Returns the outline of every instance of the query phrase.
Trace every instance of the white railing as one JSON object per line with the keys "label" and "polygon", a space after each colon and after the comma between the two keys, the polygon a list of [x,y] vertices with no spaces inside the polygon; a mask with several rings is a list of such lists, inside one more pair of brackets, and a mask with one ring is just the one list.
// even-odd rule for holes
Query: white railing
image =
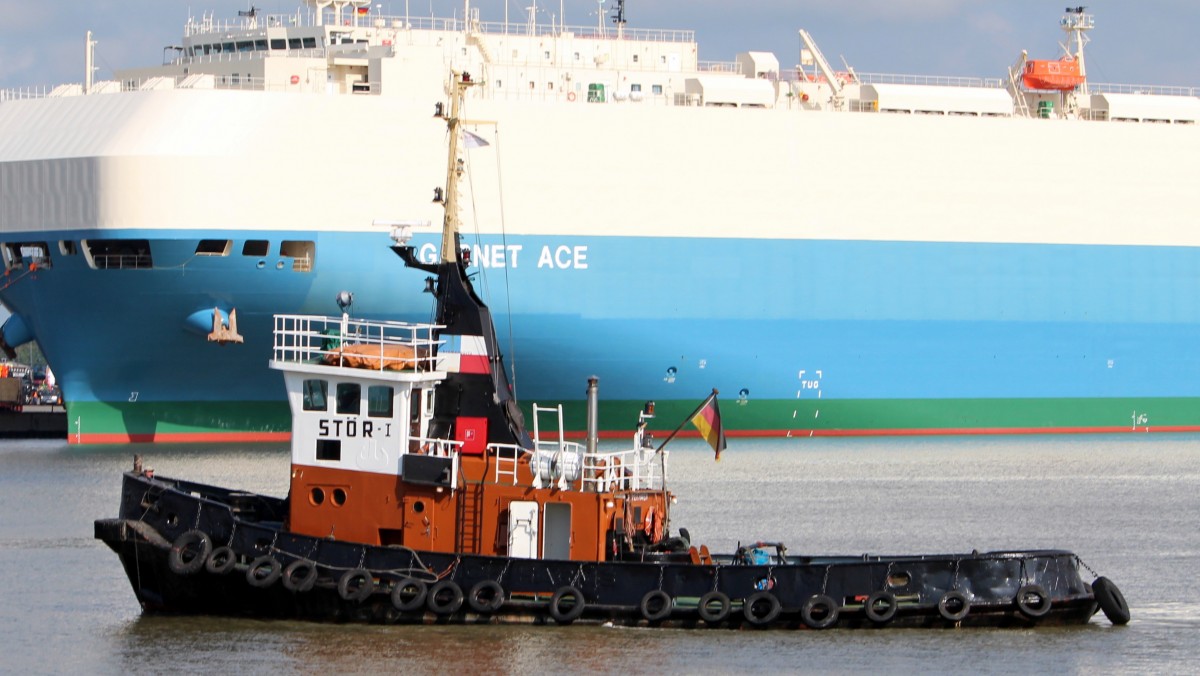
{"label": "white railing", "polygon": [[436,370],[435,348],[438,343],[433,333],[442,327],[430,324],[412,324],[400,322],[360,320],[338,317],[299,315],[275,315],[273,338],[273,359],[282,363],[308,363],[339,367],[375,370],[405,371],[427,373]]}
{"label": "white railing", "polygon": [[41,87],[31,87],[8,89],[0,90],[0,102],[27,99],[38,99],[47,97],[52,88],[43,86]]}
{"label": "white railing", "polygon": [[662,488],[663,482],[661,457],[652,449],[630,449],[619,451],[585,454],[583,459],[582,490],[596,492],[637,490]]}
{"label": "white railing", "polygon": [[1003,88],[1003,80],[999,78],[986,78],[951,76],[900,74],[874,73],[856,73],[855,74],[858,84],[896,84],[938,86],[992,88]]}
{"label": "white railing", "polygon": [[1106,83],[1088,83],[1088,89],[1090,93],[1138,94],[1146,95],[1177,96],[1187,97],[1200,95],[1200,88],[1194,87],[1150,85]]}

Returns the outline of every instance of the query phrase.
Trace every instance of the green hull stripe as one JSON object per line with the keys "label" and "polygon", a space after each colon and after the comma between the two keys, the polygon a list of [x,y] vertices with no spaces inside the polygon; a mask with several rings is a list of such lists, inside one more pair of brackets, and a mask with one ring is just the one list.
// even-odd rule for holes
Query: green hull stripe
{"label": "green hull stripe", "polygon": [[[790,400],[756,401],[722,400],[721,413],[728,434],[734,436],[750,434],[854,434],[1054,432],[1189,429],[1200,428],[1200,398],[1082,398],[1074,399],[1036,399]],[[201,402],[67,403],[69,438],[114,441],[123,436],[134,440],[219,438],[223,436],[277,438],[290,430],[290,414],[285,402]],[[601,430],[606,436],[633,431],[643,401],[602,401],[600,405]],[[700,400],[659,402],[651,429],[668,433],[694,410]],[[587,429],[583,402],[537,402],[549,406],[563,403],[565,428],[577,432]],[[526,409],[527,428],[533,429],[531,413]]]}

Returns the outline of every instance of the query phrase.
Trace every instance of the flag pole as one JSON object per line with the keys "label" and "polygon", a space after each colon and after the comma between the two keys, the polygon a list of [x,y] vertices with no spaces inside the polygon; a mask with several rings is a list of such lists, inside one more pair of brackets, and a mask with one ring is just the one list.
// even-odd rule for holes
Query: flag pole
{"label": "flag pole", "polygon": [[660,445],[656,448],[655,453],[659,452],[705,407],[718,395],[718,390],[713,388],[712,393],[687,416],[683,420]]}

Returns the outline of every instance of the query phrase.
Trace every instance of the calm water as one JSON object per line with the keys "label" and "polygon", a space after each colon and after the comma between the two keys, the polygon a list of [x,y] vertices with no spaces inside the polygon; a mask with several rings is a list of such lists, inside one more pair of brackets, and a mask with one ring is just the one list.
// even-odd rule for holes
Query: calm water
{"label": "calm water", "polygon": [[606,672],[642,673],[795,672],[1194,673],[1200,645],[1200,435],[877,440],[850,439],[735,440],[719,464],[700,442],[674,443],[669,465],[679,500],[672,519],[717,552],[754,539],[782,539],[793,553],[909,553],[1059,546],[1077,552],[1086,564],[1117,582],[1132,607],[1133,623],[1113,628],[1100,614],[1086,627],[1042,630],[710,631],[568,627],[387,627],[142,616],[115,555],[91,537],[94,518],[116,516],[120,473],[138,450],[159,473],[282,495],[286,490],[287,458],[284,445],[219,448],[184,446],[69,448],[63,442],[0,442],[0,671],[11,673],[247,673],[376,673],[401,669],[419,674],[464,667],[484,673]]}

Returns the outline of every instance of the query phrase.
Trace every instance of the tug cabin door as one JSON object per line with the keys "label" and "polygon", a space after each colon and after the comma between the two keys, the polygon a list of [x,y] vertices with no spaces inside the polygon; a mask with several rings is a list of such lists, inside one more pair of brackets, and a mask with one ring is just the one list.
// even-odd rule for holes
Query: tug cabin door
{"label": "tug cabin door", "polygon": [[533,559],[538,558],[538,503],[533,501],[514,501],[509,504],[508,543],[508,552],[511,557]]}

